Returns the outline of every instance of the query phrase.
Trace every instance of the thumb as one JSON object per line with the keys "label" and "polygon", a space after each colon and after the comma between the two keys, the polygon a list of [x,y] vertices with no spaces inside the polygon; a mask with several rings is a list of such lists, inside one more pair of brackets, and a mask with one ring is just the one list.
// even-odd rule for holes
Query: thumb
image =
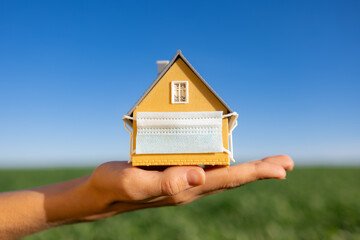
{"label": "thumb", "polygon": [[161,173],[159,187],[160,185],[160,195],[165,195],[172,196],[178,194],[183,191],[192,187],[201,185],[205,183],[205,174],[204,170],[200,167],[196,166],[178,166],[174,167],[168,167],[165,171]]}

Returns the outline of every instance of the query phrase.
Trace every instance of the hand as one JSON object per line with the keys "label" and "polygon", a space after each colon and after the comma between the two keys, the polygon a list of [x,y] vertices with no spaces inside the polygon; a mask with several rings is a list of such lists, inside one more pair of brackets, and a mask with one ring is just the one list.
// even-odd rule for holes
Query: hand
{"label": "hand", "polygon": [[164,171],[151,171],[131,166],[127,163],[123,162],[110,162],[103,164],[96,168],[89,180],[89,187],[94,194],[96,201],[102,202],[101,207],[95,215],[86,217],[86,220],[92,220],[99,219],[123,212],[144,208],[186,204],[204,196],[240,186],[253,181],[272,178],[279,179],[284,179],[286,175],[286,170],[291,170],[293,167],[293,161],[288,156],[282,155],[280,156],[268,157],[261,160],[251,162],[230,167],[214,167],[203,169],[197,166],[174,166],[166,168]]}

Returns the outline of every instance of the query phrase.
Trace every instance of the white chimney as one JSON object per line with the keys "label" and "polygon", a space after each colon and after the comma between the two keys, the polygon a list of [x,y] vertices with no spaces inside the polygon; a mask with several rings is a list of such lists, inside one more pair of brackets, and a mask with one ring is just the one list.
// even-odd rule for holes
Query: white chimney
{"label": "white chimney", "polygon": [[165,68],[169,63],[169,61],[167,60],[164,60],[160,61],[156,61],[156,62],[158,66],[158,74],[160,74]]}

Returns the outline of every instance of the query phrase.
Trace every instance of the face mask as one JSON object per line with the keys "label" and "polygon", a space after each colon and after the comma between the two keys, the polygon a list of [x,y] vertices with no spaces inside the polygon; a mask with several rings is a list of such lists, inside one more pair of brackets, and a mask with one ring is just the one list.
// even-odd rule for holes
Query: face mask
{"label": "face mask", "polygon": [[[137,128],[136,149],[132,150],[132,139],[133,135],[130,129],[126,125],[124,121],[124,128],[130,133],[129,158],[130,163],[133,154],[161,154],[184,153],[202,153],[225,152],[229,154],[231,160],[233,161],[232,132],[237,125],[238,114],[235,111],[223,116],[221,111],[214,111],[210,112],[138,112],[136,118],[125,115],[122,120],[127,119],[137,122]],[[222,118],[231,118],[229,124],[230,150],[224,148],[222,144]]]}
{"label": "face mask", "polygon": [[184,153],[204,153],[223,152],[222,129],[222,111],[213,112],[137,112],[137,123],[136,154],[161,154]]}

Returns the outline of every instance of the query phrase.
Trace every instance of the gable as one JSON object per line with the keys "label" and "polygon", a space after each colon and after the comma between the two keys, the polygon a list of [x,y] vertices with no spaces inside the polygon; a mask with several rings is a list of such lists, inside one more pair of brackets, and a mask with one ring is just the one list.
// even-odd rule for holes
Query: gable
{"label": "gable", "polygon": [[[210,90],[204,83],[189,67],[181,58],[177,58],[176,60],[168,70],[139,104],[134,111],[167,112],[176,112],[199,111],[222,111],[226,114],[228,111],[226,107],[222,103]],[[175,104],[171,103],[171,98],[172,94],[171,89],[171,81],[188,81],[189,95],[189,102],[185,103]]]}

